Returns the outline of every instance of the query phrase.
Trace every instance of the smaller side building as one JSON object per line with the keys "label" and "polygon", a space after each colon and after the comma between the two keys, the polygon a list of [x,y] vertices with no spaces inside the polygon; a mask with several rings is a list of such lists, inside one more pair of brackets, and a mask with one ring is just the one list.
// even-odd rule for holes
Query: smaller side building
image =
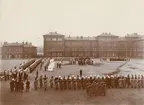
{"label": "smaller side building", "polygon": [[13,43],[4,42],[2,45],[1,49],[1,53],[2,59],[14,59],[12,58],[16,59],[31,58],[33,58],[37,56],[37,47],[32,45],[32,43],[25,42],[24,44],[24,42],[20,43],[17,42]]}

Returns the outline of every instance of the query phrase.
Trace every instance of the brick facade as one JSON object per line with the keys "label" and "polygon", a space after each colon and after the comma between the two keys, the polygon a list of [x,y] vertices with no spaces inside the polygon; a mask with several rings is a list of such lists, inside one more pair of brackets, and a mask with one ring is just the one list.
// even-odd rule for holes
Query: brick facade
{"label": "brick facade", "polygon": [[1,48],[2,51],[1,52],[2,58],[5,59],[10,59],[14,58],[18,59],[25,58],[32,58],[37,56],[37,48],[35,46],[31,45],[32,44],[27,42],[25,43],[17,43],[19,42],[14,43],[10,43],[4,42]]}
{"label": "brick facade", "polygon": [[65,35],[58,34],[57,32],[50,32],[49,34],[45,35],[43,35],[44,39],[44,56],[51,57],[98,57],[123,57],[138,58],[136,57],[142,58],[144,57],[143,53],[144,53],[143,45],[144,39],[140,38],[142,37],[138,35],[128,35],[124,37],[121,38],[121,37],[114,35],[113,35],[110,33],[103,33],[100,35],[93,37],[81,37],[83,36],[77,37],[65,37]]}

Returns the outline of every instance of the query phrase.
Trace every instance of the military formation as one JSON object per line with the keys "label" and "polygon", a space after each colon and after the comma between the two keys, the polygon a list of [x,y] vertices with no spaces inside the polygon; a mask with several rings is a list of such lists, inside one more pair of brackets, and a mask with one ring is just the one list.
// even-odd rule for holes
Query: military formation
{"label": "military formation", "polygon": [[[63,76],[55,76],[47,77],[46,75],[42,76],[43,75],[39,76],[38,68],[36,72],[36,77],[34,78],[34,82],[32,86],[34,86],[34,90],[37,91],[38,89],[42,89],[45,91],[49,89],[50,88],[61,91],[68,90],[84,90],[87,94],[89,96],[105,96],[106,94],[106,90],[110,88],[144,88],[144,75],[129,75],[125,76],[119,75],[111,75],[101,76],[97,75],[91,76],[93,75],[88,76],[84,76],[81,69],[79,75],[75,76],[73,75]],[[29,68],[27,68],[24,70],[21,68],[17,69],[15,66],[14,70],[13,70],[6,72],[5,70],[4,74],[5,80],[10,79],[11,79],[10,84],[10,91],[13,92],[13,91],[18,92],[23,92],[24,90],[28,92],[29,92],[30,86],[30,82],[28,79],[28,75],[30,72]],[[84,59],[79,60],[80,65],[84,65],[86,64]],[[57,64],[57,68],[61,68],[61,63],[59,64]],[[42,64],[41,64],[39,69],[43,68],[42,67]]]}
{"label": "military formation", "polygon": [[12,70],[5,70],[3,76],[5,81],[12,79],[22,80],[26,80],[28,78],[29,70],[27,67],[24,71],[23,68],[16,69],[18,68],[14,67],[14,70],[10,69]]}
{"label": "military formation", "polygon": [[[13,78],[12,80],[10,81],[10,90],[11,92],[23,92],[24,91],[24,88],[26,92],[29,92],[29,89],[30,89],[30,81],[28,79],[26,81],[23,81],[23,80],[18,80]],[[24,84],[26,84],[24,85]],[[25,86],[25,87],[24,87]]]}
{"label": "military formation", "polygon": [[105,96],[106,94],[106,90],[109,88],[144,88],[144,76],[142,75],[131,75],[131,76],[129,75],[125,77],[123,76],[102,76],[104,77],[96,76],[78,76],[80,75],[74,76],[67,76],[61,77],[63,76],[58,76],[52,77],[54,76],[48,77],[47,78],[45,74],[44,79],[41,75],[40,77],[35,79],[34,84],[35,84],[34,86],[35,90],[37,90],[39,86],[39,88],[44,88],[44,92],[45,91],[49,88],[52,88],[56,90],[62,90],[60,91],[69,90],[85,90],[89,96]]}

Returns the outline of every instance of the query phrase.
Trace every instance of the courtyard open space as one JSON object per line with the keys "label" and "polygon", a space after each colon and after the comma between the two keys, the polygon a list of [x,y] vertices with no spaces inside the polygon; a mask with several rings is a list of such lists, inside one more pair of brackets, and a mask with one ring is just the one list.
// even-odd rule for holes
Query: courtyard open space
{"label": "courtyard open space", "polygon": [[[41,70],[39,66],[38,66],[35,71],[30,74],[29,77],[31,84],[30,92],[22,92],[24,93],[15,92],[11,93],[9,87],[9,81],[1,81],[0,87],[1,89],[0,93],[1,95],[1,105],[60,105],[75,105],[73,104],[80,105],[129,105],[143,105],[144,103],[144,90],[143,88],[139,89],[134,89],[130,88],[124,89],[107,89],[106,96],[89,97],[86,93],[86,91],[84,90],[66,90],[62,91],[49,88],[48,89],[47,91],[44,91],[44,89],[37,89],[39,90],[35,92],[33,83],[36,75],[36,73],[37,69],[39,73],[39,77],[41,74],[42,76],[47,75],[48,77],[52,76],[56,76],[62,75],[60,76],[75,75],[79,75],[79,70],[82,69],[83,71],[83,75],[87,76],[92,75],[101,75],[110,73],[116,71],[118,67],[120,70],[122,70],[118,73],[124,72],[124,67],[128,65],[134,66],[134,65],[143,63],[143,60],[137,60],[135,61],[133,60],[129,62],[124,61],[108,62],[110,61],[100,62],[99,60],[95,60],[94,63],[102,63],[102,65],[101,66],[91,65],[86,65],[82,66],[78,65],[62,65],[62,68],[58,69],[59,68],[55,68],[53,72],[45,71],[43,66]],[[134,68],[141,68],[142,70],[142,66],[138,66]],[[119,68],[122,64],[123,66]],[[132,67],[132,71],[134,71]],[[67,62],[62,62],[65,63]]]}

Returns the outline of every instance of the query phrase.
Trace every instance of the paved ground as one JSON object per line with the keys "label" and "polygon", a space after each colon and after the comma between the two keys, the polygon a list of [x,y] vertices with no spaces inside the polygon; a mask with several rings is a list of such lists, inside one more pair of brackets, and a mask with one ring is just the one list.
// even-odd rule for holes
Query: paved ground
{"label": "paved ground", "polygon": [[109,89],[106,96],[91,97],[87,96],[86,92],[84,90],[80,90],[74,91],[75,90],[67,91],[69,90],[63,91],[59,91],[61,90],[56,91],[55,89],[48,89],[45,93],[43,89],[39,89],[38,91],[34,91],[33,88],[31,89],[29,93],[27,92],[19,93],[13,92],[15,93],[10,93],[8,89],[8,82],[1,82],[1,101],[0,105],[75,105],[73,104],[80,105],[144,105],[144,89]]}
{"label": "paved ground", "polygon": [[[86,92],[83,90],[78,91],[80,90],[74,91],[75,90],[68,91],[70,90],[62,91],[59,90],[57,91],[54,89],[48,89],[45,93],[43,89],[38,89],[40,90],[36,91],[33,89],[33,82],[36,72],[34,71],[30,76],[29,78],[31,82],[31,88],[30,92],[16,93],[17,92],[11,93],[9,90],[9,81],[1,81],[0,84],[0,92],[1,96],[0,100],[0,105],[144,105],[144,89],[108,89],[107,92],[106,96],[92,97],[87,96]],[[42,75],[47,74],[47,76],[53,75],[55,74],[59,75],[60,74],[66,75],[70,73],[77,73],[79,72],[75,70],[76,68],[76,66],[63,66],[62,69],[57,69],[53,72],[46,72],[43,70],[39,70],[39,67],[37,68]],[[88,68],[86,71],[91,69]],[[87,68],[87,66],[83,67],[86,68]],[[94,69],[94,71],[93,74],[95,71]]]}
{"label": "paved ground", "polygon": [[[52,76],[59,75],[63,76],[72,75],[78,75],[81,68],[83,71],[83,75],[88,75],[86,76],[93,75],[97,75],[97,74],[101,75],[109,73],[116,71],[117,68],[122,65],[126,63],[125,61],[119,61],[115,62],[101,62],[102,65],[101,66],[87,65],[82,66],[76,65],[63,65],[61,69],[59,69],[55,68],[53,72],[46,72],[42,72],[42,76],[43,74],[44,73],[48,76]],[[44,67],[43,70],[44,71]]]}
{"label": "paved ground", "polygon": [[126,64],[126,65],[121,68],[120,69],[120,74],[131,74],[135,75],[135,74],[139,75],[144,74],[144,59],[131,59],[131,61]]}
{"label": "paved ground", "polygon": [[14,59],[10,60],[6,59],[8,60],[0,60],[0,72],[5,71],[3,70],[8,70],[12,69],[16,66],[17,67],[21,66],[19,65],[21,64],[28,61],[29,60],[31,59]]}

